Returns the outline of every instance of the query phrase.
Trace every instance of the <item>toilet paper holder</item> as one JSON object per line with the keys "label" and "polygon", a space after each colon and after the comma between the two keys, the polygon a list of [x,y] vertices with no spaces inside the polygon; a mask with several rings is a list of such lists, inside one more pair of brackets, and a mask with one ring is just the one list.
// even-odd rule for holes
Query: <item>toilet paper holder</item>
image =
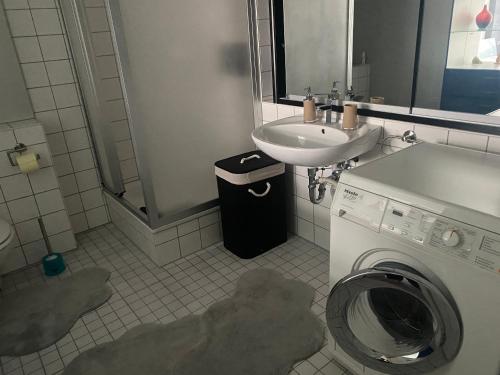
{"label": "toilet paper holder", "polygon": [[[12,154],[18,154],[20,155],[27,151],[28,149],[26,145],[22,143],[18,143],[13,149],[7,151],[7,155],[11,166],[17,166],[17,162],[15,158],[13,158]],[[40,161],[40,155],[36,153],[36,159]]]}

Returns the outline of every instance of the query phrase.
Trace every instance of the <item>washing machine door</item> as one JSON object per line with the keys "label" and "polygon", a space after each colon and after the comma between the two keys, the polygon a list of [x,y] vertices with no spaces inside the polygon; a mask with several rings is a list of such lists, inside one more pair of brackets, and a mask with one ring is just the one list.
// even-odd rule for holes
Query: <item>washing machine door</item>
{"label": "washing machine door", "polygon": [[365,366],[387,374],[425,374],[452,361],[459,351],[462,340],[462,324],[459,312],[447,292],[441,290],[415,270],[405,265],[391,262],[351,274],[338,282],[331,292],[327,304],[326,315],[328,327],[333,337],[343,350],[353,358]]}

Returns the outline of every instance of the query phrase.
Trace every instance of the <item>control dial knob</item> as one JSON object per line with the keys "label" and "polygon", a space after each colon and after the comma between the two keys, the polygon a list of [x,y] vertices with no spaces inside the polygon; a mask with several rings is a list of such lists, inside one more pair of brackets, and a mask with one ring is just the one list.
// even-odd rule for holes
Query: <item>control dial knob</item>
{"label": "control dial knob", "polygon": [[461,240],[461,236],[459,232],[457,230],[453,229],[449,229],[444,232],[442,236],[442,240],[445,246],[449,247],[453,247],[457,246],[460,242]]}

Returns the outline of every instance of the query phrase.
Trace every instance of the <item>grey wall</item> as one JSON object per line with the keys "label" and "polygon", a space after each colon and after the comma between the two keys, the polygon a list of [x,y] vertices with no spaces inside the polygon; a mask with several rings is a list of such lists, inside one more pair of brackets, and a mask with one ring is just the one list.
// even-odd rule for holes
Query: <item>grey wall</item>
{"label": "grey wall", "polygon": [[418,71],[416,101],[414,106],[419,107],[433,109],[440,109],[441,96],[444,73],[446,67],[450,29],[454,0],[426,0],[425,4],[419,65]]}
{"label": "grey wall", "polygon": [[409,106],[410,104],[414,65],[420,0],[355,0],[354,37],[354,64],[360,64],[362,51],[366,51],[371,68],[370,85],[370,96],[384,96],[386,104],[401,106]]}
{"label": "grey wall", "polygon": [[0,123],[26,119],[33,117],[33,112],[23,77],[14,47],[9,29],[3,7],[0,6],[0,49],[1,53],[0,64]]}
{"label": "grey wall", "polygon": [[329,93],[333,80],[337,80],[346,83],[347,51],[348,0],[317,0],[313,1],[293,0],[285,0],[284,5],[284,16],[287,86],[287,94],[304,94],[304,87],[311,86],[316,93]]}

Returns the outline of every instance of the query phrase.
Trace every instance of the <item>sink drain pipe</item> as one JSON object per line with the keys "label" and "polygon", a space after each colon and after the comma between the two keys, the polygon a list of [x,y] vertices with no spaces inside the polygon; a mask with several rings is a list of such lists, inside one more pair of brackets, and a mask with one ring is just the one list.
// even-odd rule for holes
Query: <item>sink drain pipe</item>
{"label": "sink drain pipe", "polygon": [[[337,164],[332,173],[330,177],[321,177],[317,178],[316,175],[319,170],[325,170],[321,168],[308,168],[309,183],[308,187],[309,191],[309,195],[310,201],[314,204],[320,204],[324,200],[327,188],[325,187],[329,185],[336,189],[342,173],[347,170],[352,169],[359,160],[358,158],[354,158]],[[316,193],[316,186],[318,191]]]}
{"label": "sink drain pipe", "polygon": [[[308,187],[309,191],[309,196],[310,200],[313,204],[317,204],[321,203],[324,199],[326,191],[326,183],[324,182],[321,183],[316,177],[316,174],[319,168],[308,168],[309,183]],[[316,188],[319,184],[318,191],[318,195],[316,195]]]}

